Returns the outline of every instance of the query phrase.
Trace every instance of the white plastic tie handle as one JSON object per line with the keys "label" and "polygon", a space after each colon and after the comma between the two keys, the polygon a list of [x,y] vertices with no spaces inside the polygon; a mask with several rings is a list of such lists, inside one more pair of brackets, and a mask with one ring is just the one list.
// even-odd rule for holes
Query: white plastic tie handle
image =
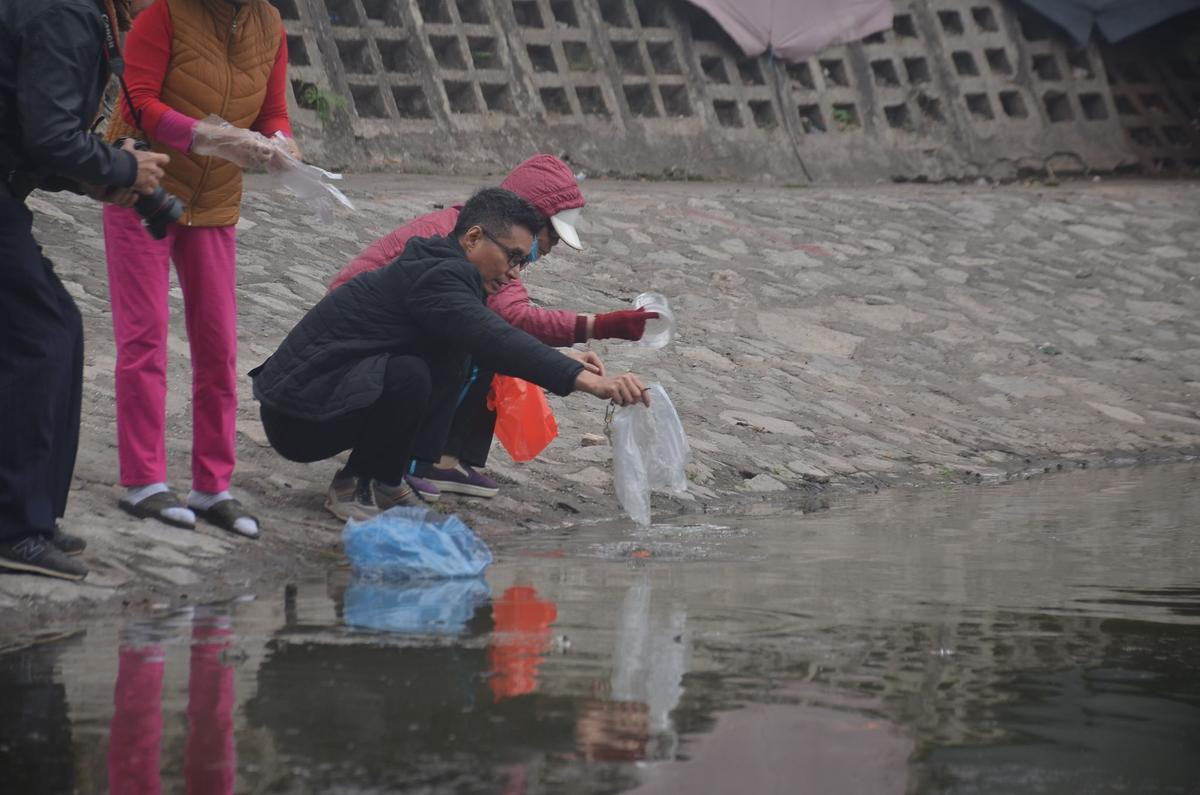
{"label": "white plastic tie handle", "polygon": [[229,161],[243,168],[264,168],[283,186],[316,211],[319,222],[328,223],[333,219],[334,202],[354,211],[353,205],[345,194],[329,182],[343,179],[340,174],[329,172],[295,158],[288,150],[286,136],[278,131],[273,138],[268,138],[255,131],[236,127],[217,116],[209,115],[195,126],[191,151],[195,154],[218,157]]}
{"label": "white plastic tie handle", "polygon": [[633,304],[635,309],[643,308],[649,311],[658,312],[659,318],[647,320],[644,333],[638,344],[654,349],[659,349],[667,345],[673,337],[675,324],[673,315],[666,297],[659,293],[653,292],[644,292],[636,297]]}

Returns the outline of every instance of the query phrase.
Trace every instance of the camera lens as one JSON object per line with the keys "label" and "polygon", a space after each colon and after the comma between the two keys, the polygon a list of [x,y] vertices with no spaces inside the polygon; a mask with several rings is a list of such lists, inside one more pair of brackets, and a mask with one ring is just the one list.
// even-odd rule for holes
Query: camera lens
{"label": "camera lens", "polygon": [[134,207],[141,217],[148,232],[156,239],[165,239],[169,225],[175,222],[182,216],[184,208],[177,198],[166,192],[163,188],[159,187],[149,194],[141,196],[136,202]]}

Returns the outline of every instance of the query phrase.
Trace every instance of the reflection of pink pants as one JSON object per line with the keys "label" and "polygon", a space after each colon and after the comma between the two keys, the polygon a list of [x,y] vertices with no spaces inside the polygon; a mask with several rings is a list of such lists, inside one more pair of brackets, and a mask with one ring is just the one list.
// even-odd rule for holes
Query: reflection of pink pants
{"label": "reflection of pink pants", "polygon": [[[188,726],[183,768],[188,795],[228,795],[234,792],[236,773],[233,715],[234,700],[233,669],[222,660],[222,653],[233,644],[228,617],[218,616],[197,620],[193,625],[187,707]],[[161,705],[164,656],[160,645],[120,648],[119,666],[114,698],[114,712],[110,728],[108,758],[109,788],[111,795],[157,795],[160,791],[160,749],[163,724]]]}
{"label": "reflection of pink pants", "polygon": [[234,227],[183,227],[172,223],[165,240],[154,240],[142,227],[135,210],[105,204],[103,216],[117,363],[115,372],[121,485],[132,486],[166,481],[165,427],[169,262],[174,261],[183,295],[186,326],[191,355],[193,433],[192,456],[193,489],[213,493],[228,489],[235,463],[237,313],[236,308],[236,236]]}
{"label": "reflection of pink pants", "polygon": [[231,647],[232,634],[227,619],[214,619],[210,622],[197,621],[193,627],[189,681],[188,714],[188,732],[185,751],[184,769],[188,795],[222,795],[233,793],[236,777],[236,759],[233,725],[234,692],[232,666],[222,663],[222,653]]}
{"label": "reflection of pink pants", "polygon": [[157,646],[130,648],[122,647],[119,652],[119,669],[114,695],[114,712],[109,733],[108,770],[110,795],[157,795],[160,791],[159,762],[162,718],[160,705],[164,662],[162,648]]}

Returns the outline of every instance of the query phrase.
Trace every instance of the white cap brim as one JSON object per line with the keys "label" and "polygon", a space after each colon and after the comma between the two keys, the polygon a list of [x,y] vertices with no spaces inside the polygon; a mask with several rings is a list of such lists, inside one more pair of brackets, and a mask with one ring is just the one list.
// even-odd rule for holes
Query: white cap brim
{"label": "white cap brim", "polygon": [[577,250],[582,250],[583,247],[574,225],[578,220],[581,208],[571,208],[555,214],[549,220],[558,236],[569,246]]}

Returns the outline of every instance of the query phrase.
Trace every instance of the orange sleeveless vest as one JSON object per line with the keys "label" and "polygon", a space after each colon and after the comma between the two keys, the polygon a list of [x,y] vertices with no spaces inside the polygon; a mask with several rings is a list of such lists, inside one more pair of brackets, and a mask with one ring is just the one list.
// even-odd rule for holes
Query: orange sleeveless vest
{"label": "orange sleeveless vest", "polygon": [[[278,11],[265,0],[253,0],[243,5],[224,0],[167,0],[173,29],[170,60],[160,96],[166,105],[197,120],[214,113],[237,127],[249,128],[259,115],[280,44],[281,19]],[[231,226],[238,221],[242,191],[242,171],[238,166],[219,158],[181,153],[151,141],[153,150],[171,155],[162,186],[188,207],[180,224],[205,227]],[[114,114],[106,134],[109,141],[122,137],[141,137],[121,114]]]}

